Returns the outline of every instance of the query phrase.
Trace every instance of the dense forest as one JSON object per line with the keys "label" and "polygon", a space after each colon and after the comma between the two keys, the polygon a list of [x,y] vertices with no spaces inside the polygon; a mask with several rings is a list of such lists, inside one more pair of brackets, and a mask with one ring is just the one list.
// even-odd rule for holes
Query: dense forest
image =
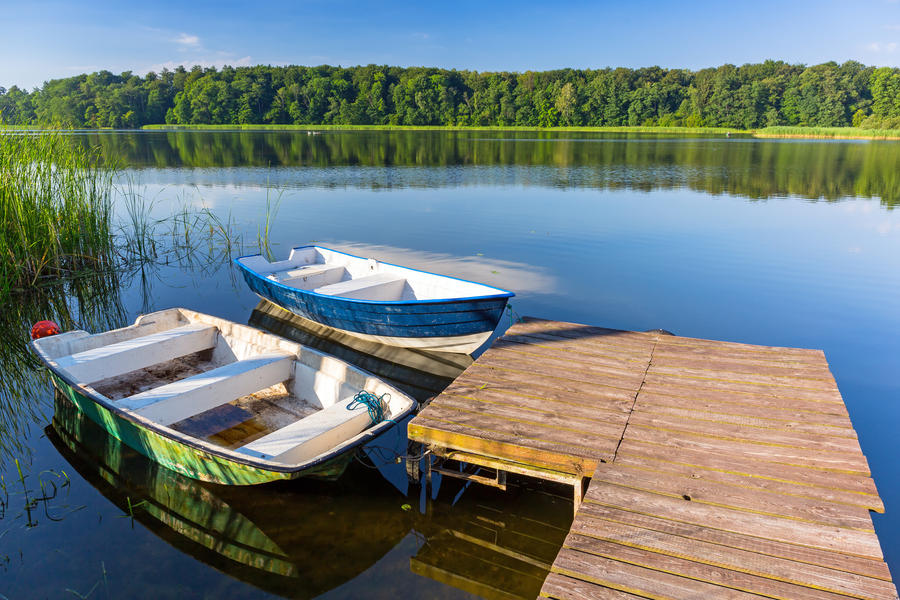
{"label": "dense forest", "polygon": [[637,69],[561,70],[523,73],[485,72],[379,66],[337,67],[272,66],[175,69],[140,76],[127,72],[118,75],[105,71],[52,80],[30,92],[15,87],[0,88],[0,118],[4,123],[26,125],[58,124],[80,128],[134,128],[149,124],[279,124],[516,126],[544,127],[567,126],[716,126],[748,129],[781,125],[832,127],[900,128],[900,69],[868,67],[856,62],[792,65],[777,60],[759,64],[729,65],[695,71],[654,67]]}

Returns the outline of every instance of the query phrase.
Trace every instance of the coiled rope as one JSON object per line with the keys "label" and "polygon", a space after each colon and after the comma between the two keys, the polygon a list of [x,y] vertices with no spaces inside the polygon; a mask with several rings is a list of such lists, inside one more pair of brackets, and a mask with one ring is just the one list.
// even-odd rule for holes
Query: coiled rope
{"label": "coiled rope", "polygon": [[375,394],[362,390],[355,395],[352,402],[347,405],[347,410],[355,410],[361,406],[366,406],[373,425],[385,420],[385,411],[387,407],[387,401],[390,397],[390,393],[385,393],[380,396],[376,396]]}

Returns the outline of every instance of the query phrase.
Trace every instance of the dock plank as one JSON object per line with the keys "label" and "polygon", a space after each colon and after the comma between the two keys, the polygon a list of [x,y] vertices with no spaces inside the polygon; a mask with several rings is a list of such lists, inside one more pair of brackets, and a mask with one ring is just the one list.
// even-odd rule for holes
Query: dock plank
{"label": "dock plank", "polygon": [[514,463],[532,469],[592,477],[570,530],[541,588],[541,597],[565,600],[656,598],[898,599],[868,511],[885,511],[848,412],[822,351],[677,337],[654,332],[629,332],[572,323],[528,319],[516,324],[409,424],[409,436],[446,456],[457,452]]}

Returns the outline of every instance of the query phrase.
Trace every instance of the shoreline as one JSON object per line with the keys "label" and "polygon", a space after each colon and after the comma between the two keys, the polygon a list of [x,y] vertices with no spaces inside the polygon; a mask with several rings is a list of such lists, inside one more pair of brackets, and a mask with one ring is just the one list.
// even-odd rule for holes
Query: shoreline
{"label": "shoreline", "polygon": [[864,141],[900,141],[900,130],[871,130],[849,127],[819,128],[785,127],[776,127],[752,130],[718,127],[652,127],[648,126],[580,127],[483,126],[445,126],[435,125],[417,126],[395,125],[340,125],[254,124],[178,125],[152,124],[136,129],[68,129],[35,125],[26,126],[0,125],[0,131],[22,132],[35,131],[122,132],[160,131],[277,132],[306,132],[313,134],[330,131],[389,131],[502,132],[522,132],[551,133],[555,132],[693,136],[706,135],[759,139],[859,140]]}

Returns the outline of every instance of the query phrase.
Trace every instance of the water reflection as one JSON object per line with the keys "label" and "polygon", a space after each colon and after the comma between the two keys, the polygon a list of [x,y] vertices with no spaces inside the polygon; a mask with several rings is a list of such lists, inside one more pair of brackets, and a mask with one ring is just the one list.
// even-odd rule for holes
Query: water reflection
{"label": "water reflection", "polygon": [[533,482],[521,480],[506,492],[479,486],[470,486],[451,504],[452,490],[442,490],[438,501],[431,505],[427,514],[418,520],[417,527],[426,542],[410,560],[411,571],[484,598],[503,600],[530,599],[537,596],[572,522],[572,501],[564,496],[565,490],[546,489]]}
{"label": "water reflection", "polygon": [[25,459],[30,452],[30,445],[25,442],[30,425],[46,420],[40,398],[47,397],[50,387],[47,377],[39,370],[40,365],[28,348],[29,332],[33,323],[42,320],[52,320],[59,324],[62,330],[81,329],[89,331],[101,331],[124,326],[126,318],[120,295],[120,276],[114,272],[90,274],[51,286],[36,287],[11,297],[0,313],[0,364],[4,365],[0,383],[0,469],[13,458]]}
{"label": "water reflection", "polygon": [[60,395],[56,397],[53,424],[45,430],[52,443],[79,475],[122,510],[166,542],[206,564],[265,591],[291,598],[310,598],[337,587],[367,570],[402,540],[413,527],[413,514],[402,509],[403,497],[374,471],[355,468],[352,477],[334,485],[305,481],[282,485],[240,487],[207,485],[165,469],[109,436]]}
{"label": "water reflection", "polygon": [[900,203],[900,184],[895,167],[900,161],[900,143],[884,142],[670,138],[664,136],[558,132],[331,131],[311,137],[302,132],[179,132],[129,132],[79,134],[86,144],[101,146],[105,154],[134,169],[209,169],[205,174],[192,176],[191,183],[218,185],[258,182],[260,168],[266,168],[273,186],[394,188],[413,187],[441,188],[468,185],[513,185],[582,188],[650,190],[680,188],[760,199],[788,196],[833,200],[851,196],[880,198],[888,208]]}
{"label": "water reflection", "polygon": [[386,345],[358,338],[300,317],[267,300],[261,300],[252,313],[249,320],[250,325],[335,356],[385,379],[420,402],[424,401],[441,392],[474,361],[467,355],[425,351]]}

